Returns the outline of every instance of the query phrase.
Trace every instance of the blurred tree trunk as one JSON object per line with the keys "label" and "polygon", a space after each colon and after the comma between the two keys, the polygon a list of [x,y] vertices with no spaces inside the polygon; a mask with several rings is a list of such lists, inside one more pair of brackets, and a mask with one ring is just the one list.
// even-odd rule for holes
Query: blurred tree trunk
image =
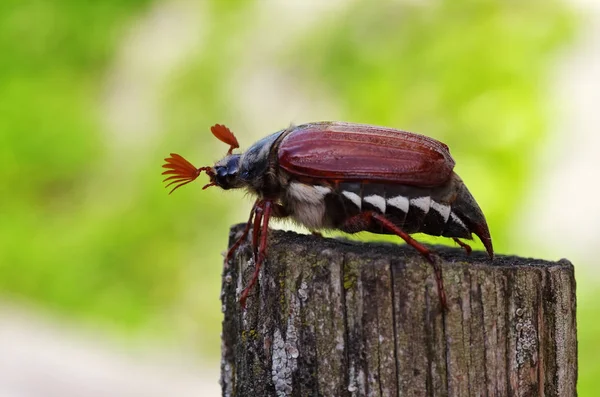
{"label": "blurred tree trunk", "polygon": [[[573,266],[567,261],[552,262],[514,257],[498,257],[492,263],[480,252],[467,257],[461,249],[436,248],[441,257],[449,311],[441,312],[432,268],[410,247],[387,244],[364,244],[271,230],[268,254],[257,285],[248,298],[246,311],[241,309],[237,297],[252,275],[251,249],[248,244],[239,249],[232,263],[224,268],[222,298],[224,315],[222,339],[222,389],[225,396],[528,396],[572,396],[576,395],[577,359],[575,282]],[[232,229],[230,244],[241,231],[239,224]]]}

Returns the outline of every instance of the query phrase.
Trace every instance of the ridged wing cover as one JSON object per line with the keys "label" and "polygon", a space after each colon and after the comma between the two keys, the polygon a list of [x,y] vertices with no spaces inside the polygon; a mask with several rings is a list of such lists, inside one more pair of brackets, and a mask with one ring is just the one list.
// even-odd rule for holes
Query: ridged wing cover
{"label": "ridged wing cover", "polygon": [[289,173],[298,176],[330,180],[363,181],[394,183],[423,187],[439,186],[449,179],[455,164],[446,145],[434,139],[421,135],[389,128],[358,124],[338,122],[317,122],[298,126],[292,129],[281,142],[278,152],[279,165]]}

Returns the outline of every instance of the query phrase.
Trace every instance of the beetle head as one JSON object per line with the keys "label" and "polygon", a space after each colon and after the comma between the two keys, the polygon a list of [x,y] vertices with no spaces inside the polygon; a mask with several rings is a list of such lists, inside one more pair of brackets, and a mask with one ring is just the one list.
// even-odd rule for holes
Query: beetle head
{"label": "beetle head", "polygon": [[178,188],[193,181],[204,171],[210,177],[210,182],[203,187],[203,190],[211,186],[217,186],[226,189],[241,187],[240,181],[237,177],[238,173],[238,167],[240,156],[239,154],[232,154],[233,150],[239,147],[238,141],[232,132],[223,125],[217,124],[210,128],[216,138],[230,146],[226,156],[221,160],[216,163],[214,167],[209,166],[197,168],[179,154],[171,153],[170,157],[165,158],[166,163],[162,167],[168,169],[161,174],[167,175],[163,182],[169,182],[166,187],[175,185],[169,194]]}

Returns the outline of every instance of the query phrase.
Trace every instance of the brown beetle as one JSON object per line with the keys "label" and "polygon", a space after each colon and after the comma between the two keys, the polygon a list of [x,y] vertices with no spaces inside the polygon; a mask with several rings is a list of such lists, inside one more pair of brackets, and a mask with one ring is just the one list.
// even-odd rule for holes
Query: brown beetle
{"label": "brown beetle", "polygon": [[203,187],[218,186],[224,189],[245,188],[257,197],[243,235],[230,249],[226,261],[247,236],[253,224],[253,245],[255,260],[255,271],[252,279],[241,295],[240,302],[244,304],[249,292],[256,281],[260,267],[265,258],[269,218],[290,218],[313,231],[322,229],[339,230],[349,233],[364,231],[381,234],[396,234],[420,252],[434,266],[441,303],[445,308],[446,302],[440,269],[428,248],[415,241],[409,234],[418,232],[452,238],[470,254],[471,248],[458,238],[472,239],[472,232],[480,238],[490,257],[494,257],[492,242],[485,218],[478,205],[460,178],[453,170],[455,164],[446,145],[426,136],[389,128],[341,122],[316,122],[287,128],[272,134],[257,142],[242,154],[231,154],[240,145],[227,127],[217,124],[210,129],[216,137],[230,146],[227,155],[212,167],[197,168],[177,154],[171,154],[165,164],[168,186],[175,184],[173,190],[194,180],[204,171],[210,176],[210,183]]}

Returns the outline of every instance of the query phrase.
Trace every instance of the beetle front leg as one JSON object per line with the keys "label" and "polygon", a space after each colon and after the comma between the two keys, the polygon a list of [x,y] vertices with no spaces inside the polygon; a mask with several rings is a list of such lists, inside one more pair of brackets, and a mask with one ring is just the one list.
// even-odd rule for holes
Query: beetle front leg
{"label": "beetle front leg", "polygon": [[253,256],[256,264],[257,258],[257,252],[259,240],[260,232],[260,228],[264,214],[263,209],[265,202],[261,200],[257,202],[255,210],[255,215],[253,224],[252,235],[252,244]]}
{"label": "beetle front leg", "polygon": [[[254,220],[253,241],[253,245],[255,248],[258,244],[258,253],[255,252],[255,269],[251,280],[241,294],[240,299],[240,303],[242,307],[245,307],[246,300],[250,291],[257,281],[261,266],[266,256],[266,250],[268,235],[268,225],[272,210],[272,201],[268,200],[260,202],[257,206],[256,216]],[[259,236],[258,230],[260,226],[260,242],[258,242]]]}
{"label": "beetle front leg", "polygon": [[[257,251],[259,247],[259,241],[261,238],[261,222],[263,217],[264,211],[264,207],[268,201],[261,200],[257,200],[254,207],[255,211],[255,215],[253,229],[252,243],[254,258],[256,264],[257,256]],[[273,203],[272,201],[268,200],[270,208],[270,213],[269,217],[283,218],[289,216],[289,212],[287,208],[279,204]]]}
{"label": "beetle front leg", "polygon": [[[260,268],[266,256],[266,246],[268,234],[268,220],[272,217],[282,218],[289,216],[289,212],[285,206],[268,201],[257,199],[254,204],[251,210],[250,216],[242,234],[230,248],[226,256],[226,264],[247,237],[252,226],[252,240],[251,244],[255,266],[253,277],[248,285],[242,292],[240,303],[245,307],[245,302],[250,291],[256,282]],[[266,210],[268,206],[268,216]]]}

